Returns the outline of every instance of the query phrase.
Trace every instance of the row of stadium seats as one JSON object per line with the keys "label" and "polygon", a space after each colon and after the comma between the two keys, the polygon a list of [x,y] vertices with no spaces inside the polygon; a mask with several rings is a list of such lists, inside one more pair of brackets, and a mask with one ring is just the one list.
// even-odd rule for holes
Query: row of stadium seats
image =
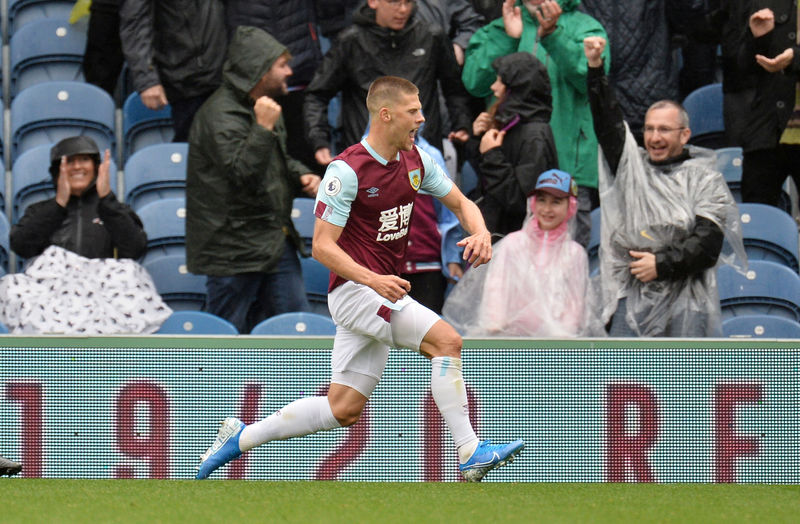
{"label": "row of stadium seats", "polygon": [[[7,0],[8,9],[7,24],[7,34],[11,37],[27,25],[38,21],[52,19],[59,19],[68,20],[70,16],[75,0]],[[3,42],[8,41],[3,38]]]}

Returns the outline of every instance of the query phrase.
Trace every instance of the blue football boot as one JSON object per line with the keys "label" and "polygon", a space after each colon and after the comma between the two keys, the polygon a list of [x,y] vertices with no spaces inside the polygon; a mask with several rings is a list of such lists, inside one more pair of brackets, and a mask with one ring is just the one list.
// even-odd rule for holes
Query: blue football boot
{"label": "blue football boot", "polygon": [[485,475],[490,471],[505,465],[513,461],[516,455],[520,453],[524,447],[524,441],[520,440],[516,440],[506,445],[492,445],[490,440],[486,440],[479,443],[478,447],[467,462],[459,465],[459,470],[466,481],[471,482],[480,482]]}
{"label": "blue football boot", "polygon": [[225,419],[220,428],[215,440],[212,445],[201,457],[201,462],[197,469],[196,479],[206,479],[215,470],[242,455],[239,445],[239,437],[245,424],[237,418],[230,417]]}

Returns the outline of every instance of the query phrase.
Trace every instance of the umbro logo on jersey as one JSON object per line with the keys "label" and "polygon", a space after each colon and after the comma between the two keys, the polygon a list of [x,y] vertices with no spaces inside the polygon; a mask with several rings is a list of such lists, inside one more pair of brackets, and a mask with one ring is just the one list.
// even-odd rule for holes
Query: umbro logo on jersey
{"label": "umbro logo on jersey", "polygon": [[379,196],[379,188],[373,186],[365,191],[368,193],[368,198],[377,197]]}
{"label": "umbro logo on jersey", "polygon": [[412,53],[413,56],[420,57],[425,55],[427,53],[426,52],[424,48],[416,48]]}

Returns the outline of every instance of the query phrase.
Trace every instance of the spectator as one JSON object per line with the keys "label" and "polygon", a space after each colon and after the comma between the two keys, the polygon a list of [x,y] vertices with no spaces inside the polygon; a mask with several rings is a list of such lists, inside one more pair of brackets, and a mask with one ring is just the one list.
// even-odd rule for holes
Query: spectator
{"label": "spectator", "polygon": [[0,320],[15,334],[63,333],[70,334],[153,333],[172,312],[163,303],[147,271],[133,261],[144,253],[147,239],[139,217],[126,205],[118,202],[110,188],[110,152],[106,149],[102,163],[96,143],[89,137],[77,136],[64,139],[52,147],[50,171],[57,191],[54,198],[31,205],[10,232],[10,246],[20,257],[32,259],[24,273],[12,273],[0,279]]}
{"label": "spectator", "polygon": [[102,163],[97,145],[90,137],[76,136],[61,140],[50,151],[50,173],[57,191],[54,198],[33,204],[27,208],[23,217],[10,230],[10,248],[24,259],[40,255],[49,245],[56,245],[87,258],[112,258],[116,255],[120,258],[138,259],[145,251],[147,238],[140,220],[130,207],[119,202],[111,190],[109,174],[110,152],[106,150]]}
{"label": "spectator", "polygon": [[[490,87],[496,76],[491,64],[496,58],[518,51],[533,52],[547,67],[552,88],[553,111],[550,123],[555,137],[559,168],[572,174],[579,187],[577,222],[575,240],[584,246],[588,245],[591,228],[590,211],[598,204],[597,187],[597,142],[593,127],[585,89],[586,63],[582,48],[583,38],[590,36],[606,37],[605,31],[597,20],[577,10],[579,0],[520,0],[515,7],[515,0],[506,0],[503,5],[503,17],[492,22],[477,32],[470,41],[462,78],[467,89],[473,96],[486,97],[492,93]],[[608,64],[608,50],[604,55]]]}
{"label": "spectator", "polygon": [[530,202],[531,215],[522,230],[511,233],[494,246],[494,256],[492,262],[484,268],[470,269],[448,297],[445,307],[445,316],[462,334],[470,336],[572,336],[589,334],[589,310],[587,296],[589,289],[588,257],[584,249],[570,238],[567,222],[575,215],[577,208],[577,187],[569,174],[558,170],[548,170],[541,174]]}
{"label": "spectator", "polygon": [[426,122],[423,136],[432,144],[439,144],[444,137],[437,89],[440,81],[455,131],[466,140],[469,121],[468,97],[459,80],[459,69],[449,41],[438,26],[431,26],[414,16],[413,0],[369,0],[354,13],[354,25],[342,32],[325,57],[306,92],[304,115],[309,138],[319,164],[327,166],[332,160],[327,112],[328,103],[340,90],[343,94],[342,111],[342,142],[339,147],[358,143],[368,122],[368,115],[364,103],[368,87],[375,78],[382,75],[396,75],[407,79],[419,86]]}
{"label": "spectator", "polygon": [[[677,68],[673,68],[670,29],[665,13],[668,0],[619,0],[611,2],[600,0],[582,0],[582,5],[586,12],[598,20],[608,32],[609,44],[614,54],[614,61],[610,64],[609,81],[613,86],[625,120],[629,125],[634,136],[641,136],[644,115],[648,107],[656,101],[664,99],[678,99]],[[678,0],[669,0],[672,5]]]}
{"label": "spectator", "polygon": [[417,0],[417,16],[431,25],[437,25],[443,29],[445,34],[449,36],[452,41],[454,54],[459,65],[462,66],[464,62],[464,54],[471,37],[483,24],[483,19],[473,8],[468,0]]}
{"label": "spectator", "polygon": [[316,165],[313,153],[305,135],[302,111],[306,89],[322,58],[319,39],[317,34],[315,10],[313,0],[302,0],[294,2],[288,2],[276,0],[226,0],[226,21],[229,35],[233,35],[236,28],[241,25],[253,26],[262,29],[284,44],[292,56],[290,64],[293,73],[288,82],[288,94],[279,97],[275,100],[281,106],[287,133],[288,155],[311,167]]}
{"label": "spectator", "polygon": [[86,50],[84,55],[83,66],[84,75],[87,82],[98,86],[106,91],[113,97],[124,62],[120,38],[120,21],[119,16],[120,0],[92,0],[90,8],[90,16],[88,26]]}
{"label": "spectator", "polygon": [[787,176],[792,176],[796,186],[800,187],[800,96],[797,86],[800,76],[799,20],[796,2],[789,0],[771,2],[772,9],[756,9],[757,2],[739,0],[724,3],[729,28],[742,27],[740,34],[724,32],[723,49],[725,53],[724,102],[726,132],[732,144],[743,148],[742,181],[742,200],[778,206],[781,187]]}
{"label": "spectator", "polygon": [[267,33],[255,27],[239,26],[230,44],[221,86],[198,112],[190,133],[187,173],[187,264],[190,272],[208,275],[206,311],[229,320],[242,333],[248,333],[255,324],[272,315],[293,311],[310,311],[296,250],[302,249],[302,242],[291,221],[292,199],[303,191],[309,196],[315,196],[320,178],[286,153],[286,134],[281,107],[274,100],[288,91],[287,80],[291,74],[289,51]]}
{"label": "spectator", "polygon": [[589,67],[587,82],[594,123],[604,160],[600,170],[602,223],[600,253],[600,265],[603,299],[603,321],[611,320],[611,336],[668,336],[695,337],[721,335],[720,311],[714,270],[726,236],[738,256],[745,260],[737,208],[723,176],[716,171],[714,152],[686,145],[692,133],[685,110],[676,102],[660,101],[651,106],[644,118],[644,149],[639,148],[625,123],[603,70],[602,53],[606,39],[595,37],[585,39],[585,51]]}
{"label": "spectator", "polygon": [[336,40],[340,32],[349,27],[352,23],[352,17],[355,10],[363,4],[365,0],[314,0],[317,17],[322,35],[332,41]]}
{"label": "spectator", "polygon": [[473,124],[473,134],[480,137],[480,145],[476,147],[477,140],[471,139],[468,156],[477,169],[479,177],[477,202],[486,222],[487,227],[496,239],[521,228],[527,211],[526,200],[534,188],[538,175],[547,170],[558,167],[555,140],[549,124],[552,108],[550,83],[547,70],[543,63],[530,53],[519,52],[497,58],[491,63],[497,75],[491,89],[497,101],[488,112],[481,113]]}
{"label": "spectator", "polygon": [[223,3],[219,0],[123,0],[120,9],[120,35],[123,51],[131,73],[134,88],[138,91],[145,106],[155,110],[170,104],[175,132],[173,141],[186,142],[194,114],[212,92],[220,85],[226,39]]}
{"label": "spectator", "polygon": [[482,16],[486,23],[502,16],[502,8],[503,0],[472,0],[472,4],[475,11]]}
{"label": "spectator", "polygon": [[17,474],[22,470],[22,466],[19,462],[12,461],[1,456],[0,457],[0,476],[12,476]]}

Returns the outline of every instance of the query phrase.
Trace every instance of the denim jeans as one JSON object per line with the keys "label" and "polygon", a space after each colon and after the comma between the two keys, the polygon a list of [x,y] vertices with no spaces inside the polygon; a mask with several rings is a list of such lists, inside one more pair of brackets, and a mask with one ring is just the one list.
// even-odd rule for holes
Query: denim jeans
{"label": "denim jeans", "polygon": [[293,244],[288,239],[284,245],[284,252],[273,272],[269,273],[254,272],[228,276],[207,276],[207,298],[204,310],[226,319],[235,325],[241,334],[248,334],[254,326],[266,318],[283,313],[301,311],[307,312],[311,310],[306,294],[299,258]]}

